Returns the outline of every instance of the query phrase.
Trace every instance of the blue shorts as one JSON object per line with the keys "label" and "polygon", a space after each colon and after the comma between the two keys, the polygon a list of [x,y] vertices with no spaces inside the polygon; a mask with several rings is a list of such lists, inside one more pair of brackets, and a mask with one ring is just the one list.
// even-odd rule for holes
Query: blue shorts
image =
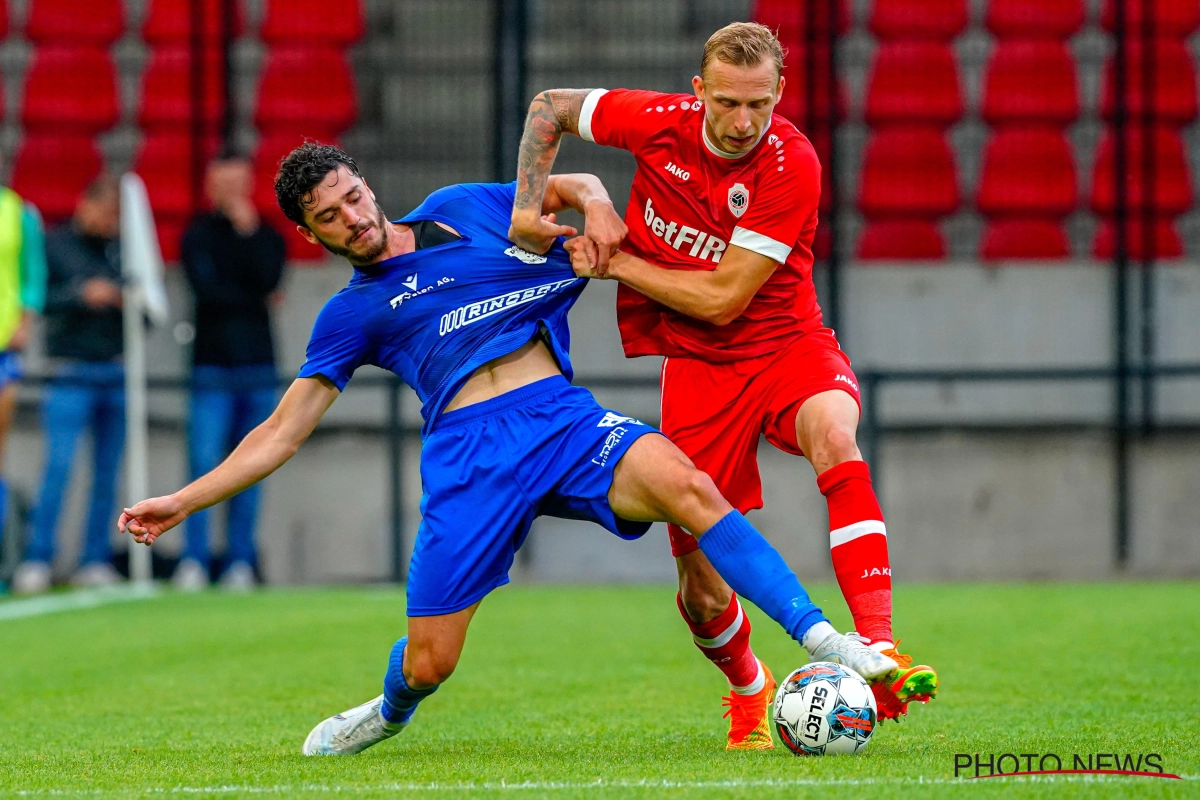
{"label": "blue shorts", "polygon": [[0,389],[4,388],[11,383],[17,381],[22,377],[23,373],[21,361],[17,352],[11,351],[0,351]]}
{"label": "blue shorts", "polygon": [[541,515],[595,521],[623,539],[643,536],[651,525],[619,519],[609,505],[607,497],[617,464],[635,440],[657,429],[601,407],[590,393],[559,376],[545,379],[487,401],[441,414],[423,443],[420,468],[424,492],[421,503],[422,519],[410,564],[407,588],[408,616],[444,615],[467,608],[509,580],[508,572],[536,517]]}

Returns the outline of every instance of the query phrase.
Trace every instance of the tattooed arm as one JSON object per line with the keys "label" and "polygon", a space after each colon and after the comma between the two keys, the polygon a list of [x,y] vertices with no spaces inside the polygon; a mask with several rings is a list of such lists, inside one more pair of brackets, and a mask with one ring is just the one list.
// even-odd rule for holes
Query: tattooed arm
{"label": "tattooed arm", "polygon": [[[584,101],[592,89],[554,89],[540,93],[530,105],[519,150],[516,193],[509,236],[514,243],[531,252],[545,253],[558,235],[573,235],[574,230],[543,216],[543,200],[561,138],[564,133],[579,135],[578,124]],[[584,236],[592,243],[589,254],[600,275],[606,270],[610,253],[616,250],[626,230],[610,202],[589,205]]]}

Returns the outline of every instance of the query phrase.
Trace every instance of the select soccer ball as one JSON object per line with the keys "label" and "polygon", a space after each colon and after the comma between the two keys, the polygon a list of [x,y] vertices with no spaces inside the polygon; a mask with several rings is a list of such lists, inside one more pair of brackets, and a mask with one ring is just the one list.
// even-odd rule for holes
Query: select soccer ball
{"label": "select soccer ball", "polygon": [[857,753],[865,748],[871,737],[877,721],[877,708],[871,689],[864,679],[851,670],[833,662],[812,662],[792,672],[779,686],[773,704],[773,720],[779,738],[796,755],[828,755]]}

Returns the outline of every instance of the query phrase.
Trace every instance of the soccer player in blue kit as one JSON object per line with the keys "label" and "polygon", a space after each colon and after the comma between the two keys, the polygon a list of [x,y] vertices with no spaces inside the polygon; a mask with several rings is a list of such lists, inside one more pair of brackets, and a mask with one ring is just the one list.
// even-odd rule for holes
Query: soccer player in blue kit
{"label": "soccer player in blue kit", "polygon": [[[246,436],[224,463],[174,494],[142,501],[122,513],[118,527],[146,545],[196,511],[222,501],[267,476],[293,456],[361,364],[372,364],[391,370],[414,388],[423,402],[422,521],[412,556],[407,587],[408,632],[392,649],[380,697],[317,724],[302,746],[305,755],[353,755],[407,727],[420,700],[432,694],[455,670],[473,612],[490,591],[508,582],[508,570],[534,519],[540,515],[593,520],[622,538],[638,538],[654,520],[678,524],[696,535],[710,562],[735,591],[756,604],[807,649],[812,659],[841,662],[873,682],[895,673],[895,662],[833,629],[774,548],[721,496],[710,479],[653,427],[600,406],[588,391],[571,385],[567,313],[587,283],[576,277],[560,240],[543,255],[518,249],[507,238],[515,192],[514,184],[466,184],[438,189],[405,218],[389,223],[351,156],[332,146],[305,143],[282,161],[275,188],[281,208],[307,238],[348,259],[356,270],[347,286],[328,301],[315,322],[304,366],[270,418]],[[586,215],[585,236],[612,236],[604,226],[621,224],[600,181],[591,175],[551,176],[545,195],[545,215],[571,207]]]}

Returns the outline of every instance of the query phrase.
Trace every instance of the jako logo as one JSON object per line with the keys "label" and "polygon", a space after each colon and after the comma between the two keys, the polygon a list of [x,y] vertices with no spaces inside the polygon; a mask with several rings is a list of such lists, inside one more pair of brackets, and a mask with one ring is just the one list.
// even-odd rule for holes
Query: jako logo
{"label": "jako logo", "polygon": [[726,242],[717,237],[689,226],[679,226],[675,221],[667,222],[657,215],[652,206],[652,201],[648,198],[645,206],[644,221],[654,235],[663,239],[669,245],[679,251],[684,244],[691,243],[688,255],[702,259],[709,259],[718,263],[727,246]]}
{"label": "jako logo", "polygon": [[891,576],[892,574],[889,567],[865,569],[859,579],[867,578],[873,576]]}
{"label": "jako logo", "polygon": [[516,258],[524,263],[532,265],[547,263],[547,257],[528,252],[515,245],[504,251],[504,254]]}
{"label": "jako logo", "polygon": [[645,424],[633,418],[619,415],[611,412],[606,412],[604,417],[598,422],[597,426],[602,428],[607,427],[613,427],[627,423],[637,425]]}
{"label": "jako logo", "polygon": [[839,374],[834,378],[835,382],[843,382],[847,384],[852,387],[856,391],[860,390],[858,386],[855,382],[845,375]]}
{"label": "jako logo", "polygon": [[592,459],[592,463],[601,466],[605,466],[613,450],[616,446],[624,437],[628,430],[623,427],[618,427],[609,433],[598,456]]}
{"label": "jako logo", "polygon": [[669,161],[665,168],[667,172],[685,181],[690,180],[690,172],[682,168]]}
{"label": "jako logo", "polygon": [[584,279],[572,278],[506,294],[460,307],[441,316],[438,334],[442,336],[491,316],[534,301],[548,294],[558,291]]}

